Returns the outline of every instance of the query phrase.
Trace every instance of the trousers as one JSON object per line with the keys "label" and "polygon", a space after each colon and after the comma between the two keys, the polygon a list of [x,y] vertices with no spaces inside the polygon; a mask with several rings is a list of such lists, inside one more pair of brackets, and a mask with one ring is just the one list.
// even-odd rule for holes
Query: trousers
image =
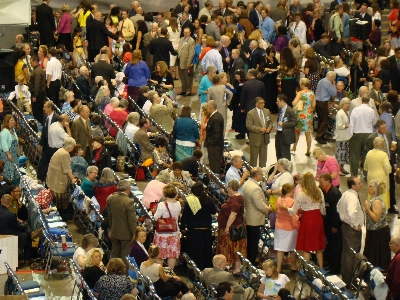
{"label": "trousers", "polygon": [[207,146],[209,162],[209,166],[212,172],[218,174],[220,174],[221,170],[221,162],[223,150],[223,147],[221,146]]}
{"label": "trousers", "polygon": [[342,228],[343,244],[343,248],[341,262],[341,266],[342,280],[346,283],[347,287],[351,285],[352,274],[355,262],[355,257],[353,253],[350,248],[351,248],[358,253],[361,248],[361,242],[362,232],[356,230],[346,223],[343,223]]}
{"label": "trousers", "polygon": [[247,253],[249,261],[254,265],[257,257],[258,255],[258,243],[260,238],[261,226],[251,226],[247,225],[246,227],[247,231]]}
{"label": "trousers", "polygon": [[316,138],[323,138],[324,135],[327,130],[328,126],[329,118],[328,101],[316,101],[316,111],[318,116],[319,124],[317,133]]}
{"label": "trousers", "polygon": [[351,154],[349,159],[350,163],[350,167],[351,175],[353,176],[357,176],[358,174],[358,170],[360,162],[360,158],[362,162],[360,166],[363,166],[367,152],[365,148],[365,146],[367,139],[370,134],[371,133],[354,133],[352,137],[350,138],[349,143],[349,150]]}

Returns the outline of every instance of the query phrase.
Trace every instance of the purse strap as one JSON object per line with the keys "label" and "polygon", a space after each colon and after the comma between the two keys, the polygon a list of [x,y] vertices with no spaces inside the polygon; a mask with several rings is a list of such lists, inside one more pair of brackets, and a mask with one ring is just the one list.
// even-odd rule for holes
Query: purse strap
{"label": "purse strap", "polygon": [[169,213],[170,217],[171,219],[172,217],[170,210],[168,206],[168,204],[165,200],[164,203]]}

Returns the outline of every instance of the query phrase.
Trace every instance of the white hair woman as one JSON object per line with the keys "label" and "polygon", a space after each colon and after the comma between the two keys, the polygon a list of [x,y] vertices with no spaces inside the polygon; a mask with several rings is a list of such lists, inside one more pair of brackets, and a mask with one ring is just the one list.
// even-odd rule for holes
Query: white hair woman
{"label": "white hair woman", "polygon": [[138,112],[130,112],[127,118],[128,122],[124,131],[128,138],[133,141],[133,137],[135,133],[139,130],[138,123],[139,125],[140,116]]}
{"label": "white hair woman", "polygon": [[101,86],[98,91],[95,99],[95,103],[98,109],[104,112],[105,108],[110,102],[110,90],[107,84],[103,86]]}
{"label": "white hair woman", "polygon": [[336,115],[336,127],[335,131],[336,135],[336,146],[335,155],[336,159],[340,166],[340,175],[347,175],[348,173],[344,168],[344,164],[349,164],[349,141],[350,137],[348,129],[349,125],[349,117],[348,112],[350,105],[350,99],[346,97],[340,101],[339,107],[340,109]]}
{"label": "white hair woman", "polygon": [[67,112],[71,111],[72,108],[70,104],[75,98],[74,97],[74,93],[71,91],[67,91],[64,95],[64,99],[65,101],[62,108],[61,112],[62,114],[66,114]]}
{"label": "white hair woman", "polygon": [[171,178],[168,170],[163,170],[159,172],[160,173],[156,176],[155,180],[150,181],[147,185],[143,193],[142,202],[146,207],[146,208],[150,208],[150,203],[155,201],[156,200],[160,200],[163,196],[163,189],[165,185],[171,182]]}
{"label": "white hair woman", "polygon": [[[90,289],[93,289],[98,280],[104,275],[106,275],[106,269],[102,262],[103,254],[102,250],[99,248],[93,248],[87,252],[84,263],[84,268],[82,276]],[[87,291],[83,288],[83,299],[87,299]]]}
{"label": "white hair woman", "polygon": [[73,175],[70,162],[70,152],[72,152],[76,143],[72,137],[68,137],[64,140],[63,147],[57,150],[51,158],[48,169],[46,181],[48,188],[54,192],[56,200],[56,205],[58,210],[64,221],[67,221],[71,216],[67,216],[66,212],[68,208],[68,204],[69,196],[68,198],[67,188],[68,182],[75,183],[76,181]]}

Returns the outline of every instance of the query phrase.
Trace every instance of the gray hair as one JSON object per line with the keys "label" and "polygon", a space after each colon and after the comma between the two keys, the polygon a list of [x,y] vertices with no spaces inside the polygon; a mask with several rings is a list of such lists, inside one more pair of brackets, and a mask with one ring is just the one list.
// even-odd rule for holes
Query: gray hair
{"label": "gray hair", "polygon": [[65,139],[63,143],[63,148],[66,150],[76,145],[76,141],[72,137],[69,137],[65,138]]}
{"label": "gray hair", "polygon": [[292,172],[293,170],[293,164],[292,162],[285,158],[282,158],[278,160],[278,163],[287,171]]}
{"label": "gray hair", "polygon": [[298,38],[297,37],[293,37],[295,38],[290,39],[289,44],[295,48],[299,46],[300,43]]}
{"label": "gray hair", "polygon": [[139,121],[140,120],[140,116],[138,112],[132,112],[128,115],[127,119],[129,123],[133,124],[137,124]]}
{"label": "gray hair", "polygon": [[226,257],[222,254],[218,254],[214,256],[213,259],[213,265],[214,267],[218,267],[220,266],[222,261],[226,259]]}
{"label": "gray hair", "polygon": [[130,182],[127,180],[120,180],[118,183],[118,190],[119,192],[123,192],[127,190],[128,189],[130,189]]}
{"label": "gray hair", "polygon": [[182,300],[196,300],[196,298],[194,294],[192,293],[187,293],[183,295],[181,299]]}
{"label": "gray hair", "polygon": [[115,178],[114,173],[111,168],[105,167],[107,168],[104,168],[101,174],[101,176],[99,182],[102,183],[110,183],[115,182]]}
{"label": "gray hair", "polygon": [[227,186],[228,188],[230,187],[234,192],[235,190],[235,192],[239,190],[240,185],[238,181],[236,179],[232,179],[228,182]]}
{"label": "gray hair", "polygon": [[363,86],[359,88],[359,92],[360,96],[362,94],[369,94],[369,90],[368,87],[364,86]]}
{"label": "gray hair", "polygon": [[147,97],[150,102],[153,103],[154,100],[156,95],[159,94],[155,91],[149,91],[148,93],[148,97]]}
{"label": "gray hair", "polygon": [[328,73],[327,71],[326,78],[334,78],[332,79],[336,78],[336,73],[333,71],[329,71]]}
{"label": "gray hair", "polygon": [[237,155],[233,155],[231,159],[231,162],[235,162],[239,159],[241,159],[241,156]]}
{"label": "gray hair", "polygon": [[171,178],[168,170],[164,170],[160,171],[158,175],[157,175],[155,179],[163,183],[167,184],[171,182]]}
{"label": "gray hair", "polygon": [[222,37],[221,35],[220,42],[223,43],[227,40],[229,39],[229,37],[225,35],[223,35]]}
{"label": "gray hair", "polygon": [[206,73],[208,74],[212,72],[216,72],[217,71],[216,67],[212,65],[208,65],[206,69]]}
{"label": "gray hair", "polygon": [[210,107],[214,109],[217,109],[217,105],[215,101],[213,100],[209,100],[211,101],[208,101],[207,105]]}
{"label": "gray hair", "polygon": [[216,41],[215,44],[215,49],[217,49],[221,47],[222,45],[223,44],[219,41]]}
{"label": "gray hair", "polygon": [[86,66],[82,66],[81,68],[80,66],[79,73],[81,74],[86,73],[84,72],[88,69],[87,68]]}
{"label": "gray hair", "polygon": [[259,45],[258,41],[254,40],[253,40],[249,43],[251,44],[256,48],[260,47],[259,46]]}
{"label": "gray hair", "polygon": [[67,101],[69,98],[74,97],[74,92],[70,91],[66,91],[68,92],[65,92],[64,96],[64,100]]}
{"label": "gray hair", "polygon": [[119,100],[119,107],[122,108],[127,108],[128,106],[128,101],[126,99],[123,99]]}
{"label": "gray hair", "polygon": [[87,175],[90,175],[88,174],[94,172],[92,171],[97,171],[98,173],[98,167],[96,166],[89,166],[87,169]]}
{"label": "gray hair", "polygon": [[350,103],[350,99],[346,97],[344,98],[340,101],[339,108],[342,109],[344,105]]}
{"label": "gray hair", "polygon": [[118,104],[119,106],[120,100],[117,98],[119,97],[112,97],[110,100],[111,105],[115,105]]}
{"label": "gray hair", "polygon": [[384,147],[384,144],[385,142],[383,138],[381,137],[376,137],[373,142],[374,148],[376,149],[380,149],[381,151]]}

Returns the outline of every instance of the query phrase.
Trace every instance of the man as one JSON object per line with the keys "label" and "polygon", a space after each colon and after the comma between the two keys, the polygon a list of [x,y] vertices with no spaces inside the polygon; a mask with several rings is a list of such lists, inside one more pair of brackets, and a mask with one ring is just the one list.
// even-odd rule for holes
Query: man
{"label": "man", "polygon": [[90,128],[90,119],[89,121],[90,114],[90,110],[88,106],[84,105],[80,107],[79,112],[80,117],[75,119],[72,124],[71,133],[77,144],[80,144],[83,151],[83,156],[88,163],[91,164],[92,138]]}
{"label": "man", "polygon": [[230,180],[237,180],[239,183],[239,188],[238,192],[242,195],[242,189],[244,184],[250,173],[247,169],[245,169],[244,173],[242,169],[243,165],[243,161],[241,157],[237,155],[234,155],[231,159],[231,166],[228,170],[226,174],[225,179],[226,186],[227,186]]}
{"label": "man", "polygon": [[118,27],[118,31],[119,31],[123,39],[128,42],[132,41],[133,38],[135,33],[135,28],[133,23],[129,18],[128,11],[126,10],[122,10],[121,13],[122,19],[119,23]]}
{"label": "man", "polygon": [[315,43],[312,47],[314,49],[315,53],[317,53],[322,56],[329,59],[332,59],[332,56],[329,55],[327,51],[328,44],[330,40],[329,34],[325,33],[321,35],[321,39]]}
{"label": "man", "polygon": [[144,21],[143,10],[140,6],[139,9],[138,7],[135,15],[130,17],[130,19],[132,22],[134,26],[135,30],[136,33],[137,29],[137,21],[142,20]]}
{"label": "man", "polygon": [[220,24],[218,16],[220,16],[215,12],[214,12],[211,17],[211,21],[210,22],[206,27],[205,32],[207,35],[207,36],[211,36],[213,37],[215,41],[219,41],[221,36],[220,33],[219,24]]}
{"label": "man", "polygon": [[150,43],[149,47],[149,51],[153,56],[153,64],[154,64],[159,61],[164,61],[169,67],[170,63],[170,54],[173,55],[178,55],[177,51],[173,48],[172,42],[165,36],[168,34],[168,30],[165,28],[161,28],[160,35],[158,38],[153,39]]}
{"label": "man", "polygon": [[250,11],[249,16],[249,21],[253,24],[254,28],[259,28],[263,19],[261,12],[263,8],[263,4],[262,1],[257,1],[254,5],[254,9]]}
{"label": "man", "polygon": [[[372,29],[372,17],[371,15],[367,13],[368,7],[369,6],[368,4],[364,2],[359,9],[359,11],[355,13],[354,17],[359,19],[359,21],[366,21],[367,23],[367,36],[369,37],[370,34]],[[364,42],[358,39],[356,40],[359,41]]]}
{"label": "man", "polygon": [[136,226],[137,222],[134,202],[129,197],[131,193],[129,180],[120,180],[118,183],[118,192],[111,195],[107,198],[109,225],[110,230],[109,234],[112,244],[112,252],[111,254],[113,258],[121,258],[128,266],[128,261],[125,261],[125,257],[129,254],[131,242],[136,230]]}
{"label": "man", "polygon": [[270,137],[269,134],[273,127],[271,118],[270,117],[270,111],[265,108],[265,100],[260,97],[255,98],[256,103],[256,107],[252,109],[247,113],[246,122],[246,127],[249,133],[250,157],[250,162],[251,166],[257,166],[257,161],[259,161],[258,166],[262,167],[266,167],[267,157],[267,148],[270,141]]}
{"label": "man", "polygon": [[198,163],[203,155],[202,151],[199,149],[197,149],[193,151],[193,155],[182,160],[182,170],[187,171],[189,172],[193,180],[196,182],[198,181],[199,164]]}
{"label": "man", "polygon": [[158,28],[166,28],[168,27],[168,23],[165,20],[164,14],[163,12],[159,12],[157,16],[157,22],[159,22],[155,24],[158,24]]}
{"label": "man", "polygon": [[329,31],[331,32],[335,32],[336,36],[336,40],[334,39],[331,40],[331,56],[335,56],[339,55],[343,47],[342,46],[343,23],[341,18],[343,13],[343,6],[341,5],[337,5],[335,9],[335,13],[330,17],[329,22]]}
{"label": "man", "polygon": [[193,72],[193,68],[192,61],[194,56],[195,50],[195,45],[196,45],[195,41],[191,36],[191,32],[190,28],[185,28],[183,31],[183,37],[180,39],[178,47],[179,67],[179,75],[181,80],[182,86],[182,90],[181,95],[186,96],[190,96],[191,94],[193,83],[193,78],[192,74]]}
{"label": "man", "polygon": [[249,69],[247,73],[247,77],[248,81],[244,83],[240,97],[240,108],[242,113],[247,113],[255,107],[256,97],[260,97],[264,99],[266,98],[266,94],[264,84],[260,81],[256,79],[257,73],[256,69]]}
{"label": "man", "polygon": [[396,300],[400,299],[400,236],[396,235],[398,236],[393,236],[389,244],[391,250],[394,254],[394,256],[390,263],[390,264],[387,270],[386,277],[386,282],[389,288],[391,298]]}
{"label": "man", "polygon": [[135,16],[136,14],[136,10],[137,12],[138,8],[141,8],[141,6],[139,2],[137,1],[132,1],[130,16]]}
{"label": "man", "polygon": [[237,70],[242,69],[244,69],[244,63],[242,59],[239,55],[240,55],[240,51],[237,49],[232,49],[231,58],[231,64],[232,62],[230,69],[230,82],[233,83],[235,79],[235,75]]}
{"label": "man", "polygon": [[277,122],[276,131],[275,141],[276,157],[278,161],[281,158],[285,158],[291,161],[290,149],[290,145],[295,142],[295,128],[298,123],[298,121],[292,108],[287,105],[287,97],[280,93],[277,97],[277,105],[280,111]]}
{"label": "man", "polygon": [[187,28],[192,32],[194,27],[193,28],[193,24],[191,20],[189,20],[189,17],[187,12],[182,12],[182,16],[180,21],[181,27],[181,33],[180,37],[182,38],[184,34],[184,29]]}
{"label": "man", "polygon": [[361,250],[361,239],[362,235],[361,228],[364,224],[364,214],[359,197],[359,192],[361,191],[362,185],[360,178],[356,177],[351,177],[347,179],[347,183],[349,190],[343,193],[343,194],[337,205],[337,210],[342,221],[343,249],[341,263],[341,269],[342,279],[348,288],[351,286],[351,282],[355,260],[355,258],[351,248],[357,253]]}
{"label": "man", "polygon": [[333,71],[329,71],[326,75],[326,77],[318,82],[316,92],[316,110],[319,120],[319,124],[317,134],[315,140],[320,144],[325,144],[328,142],[324,138],[325,133],[328,127],[329,115],[328,105],[330,100],[332,96],[335,96],[337,92],[335,86],[335,81],[336,75]]}
{"label": "man", "polygon": [[382,80],[378,78],[374,78],[372,82],[372,86],[370,90],[369,91],[370,98],[375,102],[375,106],[379,107],[381,104],[384,98],[381,90]]}
{"label": "man", "polygon": [[37,27],[40,34],[40,45],[45,45],[48,47],[55,47],[55,41],[54,34],[56,30],[55,25],[53,11],[49,4],[50,0],[43,0],[42,4],[36,7],[36,13]]}
{"label": "man", "polygon": [[190,4],[190,8],[189,12],[191,15],[192,16],[192,20],[197,20],[195,19],[199,18],[199,12],[200,8],[199,1],[197,0],[190,0],[192,1],[188,1],[189,6]]}
{"label": "man", "polygon": [[150,120],[147,118],[143,118],[139,120],[139,125],[140,129],[135,133],[133,139],[135,143],[138,143],[141,149],[141,153],[144,160],[148,159],[149,158],[153,158],[153,157],[152,153],[155,147],[150,143],[150,140],[147,133],[151,125]]}
{"label": "man", "polygon": [[359,90],[359,97],[355,98],[356,99],[351,100],[349,110],[349,115],[350,117],[354,108],[360,106],[362,103],[362,98],[364,97],[368,97],[369,99],[368,104],[368,106],[372,108],[375,112],[376,117],[378,118],[378,116],[379,116],[376,108],[375,101],[371,98],[369,98],[370,97],[369,90],[367,86],[361,86]]}
{"label": "man", "polygon": [[42,134],[39,142],[38,149],[39,151],[42,150],[42,154],[39,162],[37,174],[37,178],[43,182],[45,181],[50,160],[55,151],[52,151],[49,146],[48,134],[50,126],[55,122],[57,122],[59,118],[58,114],[54,112],[54,103],[50,101],[46,101],[43,107],[43,111],[45,115],[43,119],[42,126],[43,124]]}
{"label": "man", "polygon": [[257,69],[257,68],[261,61],[262,57],[262,53],[260,49],[259,50],[259,45],[258,41],[254,40],[253,39],[250,43],[249,47],[250,51],[249,53],[245,53],[245,57],[247,58],[248,62],[249,69]]}
{"label": "man", "polygon": [[177,15],[183,11],[183,6],[188,4],[188,0],[181,0],[179,4],[175,7],[174,13]]}
{"label": "man", "polygon": [[217,109],[223,117],[224,121],[224,128],[226,128],[227,122],[227,104],[231,102],[233,95],[233,93],[228,89],[223,86],[225,88],[221,88],[220,84],[220,76],[218,75],[214,75],[212,79],[213,86],[209,87],[207,91],[207,101],[212,100],[214,100],[217,106]]}
{"label": "man", "polygon": [[148,98],[151,101],[152,105],[149,110],[149,117],[153,119],[168,132],[172,132],[174,125],[174,119],[172,119],[171,114],[174,108],[171,100],[164,93],[162,96],[164,103],[162,104],[162,100],[158,93],[149,93]]}
{"label": "man", "polygon": [[211,285],[217,286],[223,282],[226,282],[233,286],[234,293],[234,297],[231,299],[239,300],[252,299],[254,295],[254,290],[250,287],[245,289],[236,283],[235,279],[232,273],[225,271],[228,264],[225,256],[221,254],[218,254],[213,257],[213,268],[206,268],[202,273],[201,280],[205,282],[206,284]]}
{"label": "man", "polygon": [[261,227],[265,225],[265,216],[269,214],[271,208],[266,203],[264,192],[258,183],[263,180],[263,173],[261,167],[255,167],[250,172],[250,178],[245,183],[242,190],[244,201],[245,211],[244,215],[246,220],[247,234],[247,257],[254,266],[258,252],[258,242],[260,238],[260,233]]}
{"label": "man", "polygon": [[203,72],[206,72],[208,66],[210,65],[215,66],[218,72],[219,73],[223,72],[223,64],[222,57],[220,53],[220,51],[222,48],[222,43],[218,41],[216,42],[215,43],[215,48],[211,50],[210,50],[206,53],[201,61],[201,65]]}
{"label": "man", "polygon": [[78,87],[81,93],[81,98],[88,99],[89,99],[91,91],[91,86],[89,80],[90,79],[89,72],[88,68],[86,66],[82,66],[79,70],[80,74],[76,80],[76,84]]}
{"label": "man", "polygon": [[234,289],[232,284],[233,283],[223,282],[219,284],[216,289],[217,289],[217,300],[222,300],[220,299],[228,300],[232,300],[234,296]]}
{"label": "man", "polygon": [[32,113],[36,120],[42,120],[43,116],[43,105],[45,97],[46,80],[45,78],[46,76],[44,71],[39,65],[39,59],[36,55],[31,57],[30,62],[33,69],[28,83],[28,87],[31,93],[31,97]]}
{"label": "man", "polygon": [[300,0],[294,0],[292,4],[289,6],[289,10],[293,16],[296,12],[300,13],[304,13],[303,12],[305,9],[304,5],[300,4]]}
{"label": "man", "polygon": [[332,12],[334,12],[336,8],[336,6],[340,4],[340,5],[344,4],[342,3],[347,1],[337,0],[335,0],[331,2],[330,5],[329,13],[332,14]]}
{"label": "man", "polygon": [[[0,235],[11,235],[18,236],[18,248],[22,250],[23,249],[25,265],[31,265],[32,241],[30,235],[31,231],[27,223],[20,223],[17,219],[17,215],[9,209],[11,206],[12,199],[9,194],[5,194],[1,197],[0,214]],[[9,255],[11,255],[11,251],[9,250]],[[13,254],[18,256],[17,252]]]}
{"label": "man", "polygon": [[342,251],[342,235],[341,231],[342,223],[339,215],[337,211],[337,205],[342,195],[338,188],[332,185],[332,176],[328,173],[324,173],[319,176],[319,186],[322,191],[324,195],[325,202],[326,214],[324,220],[324,229],[327,240],[325,252],[330,270],[329,272],[333,274],[339,274],[341,270],[341,264],[340,266]]}
{"label": "man", "polygon": [[396,90],[400,95],[400,47],[395,48],[395,54],[389,57],[388,59],[390,63],[391,79],[392,86],[392,90]]}
{"label": "man", "polygon": [[208,150],[209,160],[209,164],[211,171],[219,175],[221,171],[221,162],[223,150],[224,134],[224,121],[223,117],[217,110],[217,105],[214,100],[210,100],[207,104],[207,111],[209,112],[210,116],[207,126],[206,131],[205,148],[206,146]]}
{"label": "man", "polygon": [[227,7],[226,2],[225,0],[219,0],[219,9],[218,9],[214,12],[219,15],[224,17],[228,15],[233,15],[233,12]]}
{"label": "man", "polygon": [[104,80],[106,80],[110,89],[111,93],[113,93],[114,87],[112,83],[112,79],[115,79],[116,77],[113,66],[112,64],[108,63],[108,55],[106,54],[101,54],[99,59],[98,62],[93,64],[91,68],[91,75],[93,79],[97,76],[102,76]]}
{"label": "man", "polygon": [[376,122],[376,116],[374,110],[370,107],[368,105],[370,98],[364,96],[362,99],[362,104],[354,109],[350,118],[349,131],[350,140],[349,141],[349,150],[351,154],[350,159],[350,170],[352,176],[357,176],[360,160],[360,157],[362,161],[361,165],[362,167],[365,160],[366,154],[365,145],[369,135],[373,132],[374,126]]}
{"label": "man", "polygon": [[269,16],[269,11],[266,9],[262,9],[261,11],[262,21],[260,26],[262,31],[263,39],[270,42],[271,40],[272,42],[272,35],[274,34],[275,30],[275,23]]}
{"label": "man", "polygon": [[95,12],[99,11],[98,10],[98,6],[94,4],[95,5],[91,5],[90,10],[91,13],[90,14],[87,18],[86,21],[86,25],[87,25],[93,21],[94,20],[94,16]]}
{"label": "man", "polygon": [[51,124],[49,129],[48,136],[48,142],[50,150],[54,154],[58,149],[62,147],[65,139],[66,138],[71,136],[70,124],[70,120],[68,116],[66,115],[60,115],[58,121]]}
{"label": "man", "polygon": [[57,107],[61,107],[59,96],[61,85],[62,66],[60,61],[57,58],[57,50],[54,48],[50,48],[47,56],[49,60],[46,67],[46,79],[47,95],[54,103]]}
{"label": "man", "polygon": [[230,68],[230,63],[231,57],[230,59],[231,54],[230,53],[229,46],[231,42],[229,36],[223,35],[220,40],[222,45],[221,50],[218,52],[220,53],[222,58],[223,68],[224,72],[227,73],[228,78],[229,80]]}
{"label": "man", "polygon": [[124,40],[122,37],[119,37],[107,29],[105,25],[102,21],[102,13],[97,10],[94,14],[94,20],[87,25],[86,30],[87,31],[86,38],[89,44],[88,49],[88,58],[89,62],[93,62],[95,57],[100,51],[101,48],[109,45],[108,37],[109,37],[120,42]]}
{"label": "man", "polygon": [[33,66],[32,68],[30,61],[31,55],[31,47],[29,43],[25,43],[24,46],[23,50],[25,51],[26,55],[24,62],[25,62],[28,68],[28,71],[30,77],[33,70]]}
{"label": "man", "polygon": [[333,101],[338,108],[339,106],[339,104],[342,99],[346,97],[347,97],[348,99],[349,95],[348,91],[344,90],[345,86],[344,82],[342,80],[338,80],[336,84],[336,95],[332,96],[330,100],[332,103]]}
{"label": "man", "polygon": [[150,45],[151,41],[159,37],[158,32],[159,25],[155,22],[153,22],[151,31],[147,32],[143,37],[143,43],[145,47],[146,57],[146,62],[149,67],[150,70],[152,70],[153,66],[153,55],[150,54]]}
{"label": "man", "polygon": [[391,213],[398,214],[399,212],[396,207],[395,189],[396,189],[395,175],[396,171],[395,167],[396,159],[396,153],[392,151],[391,152],[392,137],[391,133],[387,129],[387,125],[385,121],[379,119],[376,123],[375,127],[376,131],[370,134],[366,140],[365,149],[365,153],[373,149],[374,149],[373,142],[376,137],[382,137],[385,141],[384,145],[384,149],[381,149],[387,154],[392,167],[392,171],[389,175],[389,183],[389,187],[388,187],[390,195],[390,207],[386,209]]}
{"label": "man", "polygon": [[206,15],[208,17],[208,21],[209,19],[210,21],[213,8],[213,2],[209,0],[210,1],[205,1],[204,4],[205,7],[201,9],[199,13],[199,17]]}
{"label": "man", "polygon": [[270,10],[270,15],[271,19],[275,22],[277,22],[281,21],[283,26],[286,26],[286,20],[288,13],[286,10],[286,7],[284,3],[282,7],[282,5],[280,5]]}
{"label": "man", "polygon": [[238,27],[237,25],[233,23],[233,15],[229,15],[225,17],[225,25],[224,23],[221,27],[220,33],[221,31],[221,35],[224,35],[226,32],[227,27],[232,28],[234,34],[238,33],[239,32]]}

